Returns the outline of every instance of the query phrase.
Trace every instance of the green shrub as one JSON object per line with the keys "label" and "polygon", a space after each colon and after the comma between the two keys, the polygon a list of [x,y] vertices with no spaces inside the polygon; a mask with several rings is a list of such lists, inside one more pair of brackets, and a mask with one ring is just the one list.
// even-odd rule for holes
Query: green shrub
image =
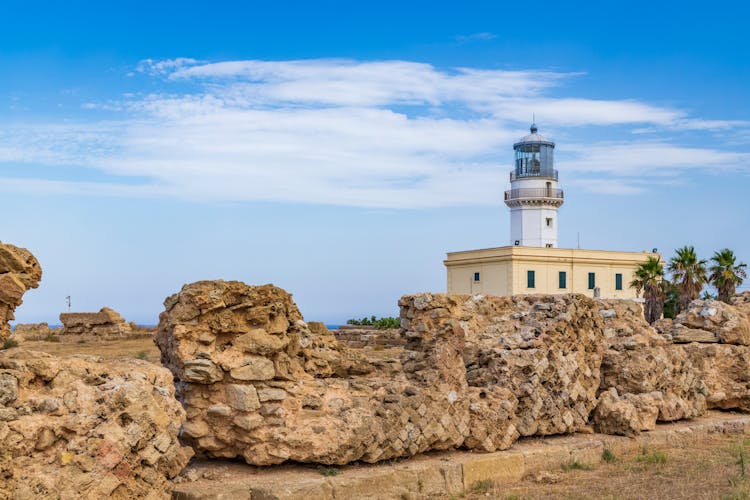
{"label": "green shrub", "polygon": [[323,467],[319,468],[319,473],[324,476],[336,476],[338,473],[338,469],[331,467]]}
{"label": "green shrub", "polygon": [[134,356],[138,359],[145,360],[148,358],[148,355],[146,351],[140,351]]}
{"label": "green shrub", "polygon": [[1,349],[3,350],[13,348],[18,346],[19,345],[17,341],[13,339],[6,339],[3,343]]}
{"label": "green shrub", "polygon": [[605,462],[609,463],[613,463],[617,461],[617,457],[616,456],[610,449],[606,448],[605,448],[602,453],[602,458]]}
{"label": "green shrub", "polygon": [[659,451],[653,451],[649,452],[648,450],[644,449],[641,455],[637,457],[637,461],[646,465],[650,465],[663,464],[667,462],[667,457],[666,453]]}
{"label": "green shrub", "polygon": [[590,464],[583,463],[576,460],[562,465],[562,470],[565,471],[576,470],[580,470],[589,471],[594,470],[594,467]]}
{"label": "green shrub", "polygon": [[347,320],[347,324],[357,326],[371,326],[377,329],[391,329],[400,328],[400,319],[393,317],[385,317],[377,318],[373,314],[373,316],[360,319],[351,319]]}
{"label": "green shrub", "polygon": [[488,479],[478,481],[473,484],[471,489],[472,493],[478,494],[482,494],[490,492],[494,486],[494,481]]}
{"label": "green shrub", "polygon": [[53,333],[48,333],[46,337],[45,336],[44,341],[51,342],[61,342],[61,340],[58,336],[51,334]]}

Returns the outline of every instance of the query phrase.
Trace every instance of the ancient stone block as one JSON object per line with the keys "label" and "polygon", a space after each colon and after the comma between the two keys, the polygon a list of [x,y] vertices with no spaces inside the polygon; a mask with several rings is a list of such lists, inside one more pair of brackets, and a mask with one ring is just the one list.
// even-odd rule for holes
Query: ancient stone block
{"label": "ancient stone block", "polygon": [[22,304],[22,296],[28,289],[37,288],[42,276],[42,270],[37,260],[28,250],[0,242],[0,341],[8,338],[11,333],[9,321],[14,319],[13,311]]}
{"label": "ancient stone block", "polygon": [[126,321],[119,313],[107,307],[103,307],[99,312],[93,313],[85,312],[61,313],[60,318],[63,328],[60,334],[65,335],[94,335],[98,336],[121,335],[131,334],[132,330],[132,325]]}
{"label": "ancient stone block", "polygon": [[124,498],[168,496],[171,486],[170,480],[180,472],[192,455],[190,448],[181,446],[177,438],[185,413],[175,398],[171,374],[165,369],[140,360],[102,362],[98,358],[83,356],[58,358],[39,352],[11,349],[0,352],[0,407],[5,421],[0,424],[0,498],[36,498],[41,491],[48,498],[103,498],[115,491]]}

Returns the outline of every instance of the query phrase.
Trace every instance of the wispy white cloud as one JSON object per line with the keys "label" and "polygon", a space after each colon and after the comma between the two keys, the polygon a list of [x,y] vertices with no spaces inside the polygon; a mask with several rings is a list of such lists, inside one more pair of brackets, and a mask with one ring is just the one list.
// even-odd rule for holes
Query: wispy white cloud
{"label": "wispy white cloud", "polygon": [[488,41],[497,38],[496,34],[489,32],[478,32],[473,34],[465,35],[457,35],[455,38],[456,41],[460,43],[466,43],[476,41]]}
{"label": "wispy white cloud", "polygon": [[[0,128],[0,162],[86,167],[115,176],[136,176],[149,182],[124,184],[21,179],[10,184],[14,189],[122,196],[166,196],[192,200],[267,201],[330,204],[390,208],[496,204],[512,162],[510,147],[528,123],[530,113],[535,110],[551,132],[585,126],[626,127],[627,142],[566,143],[559,167],[570,180],[599,191],[609,177],[631,178],[620,184],[615,194],[636,194],[647,188],[633,177],[664,177],[709,164],[721,164],[720,170],[748,170],[748,154],[709,147],[683,147],[666,140],[648,140],[628,132],[651,128],[650,135],[677,130],[719,130],[745,122],[697,119],[684,110],[667,108],[635,100],[600,100],[555,96],[563,82],[579,75],[546,71],[479,70],[470,68],[440,69],[428,64],[403,61],[360,62],[344,60],[201,62],[187,57],[165,61],[143,60],[137,71],[162,81],[160,93],[142,94],[134,92],[118,100],[89,104],[92,114],[101,108],[121,117],[115,121],[67,122],[42,125],[7,124]],[[190,83],[191,90],[175,91],[175,82]]]}
{"label": "wispy white cloud", "polygon": [[654,178],[674,176],[684,171],[699,170],[703,173],[721,174],[742,171],[750,171],[750,153],[728,151],[710,148],[685,147],[666,143],[652,142],[640,142],[612,143],[604,142],[596,144],[571,146],[576,153],[571,158],[560,162],[560,168],[570,172],[584,172],[594,174],[609,174],[623,176]]}
{"label": "wispy white cloud", "polygon": [[201,63],[201,61],[191,58],[186,58],[182,57],[173,59],[161,60],[146,59],[139,62],[139,63],[136,67],[136,72],[141,73],[145,73],[152,76],[159,76],[164,75]]}

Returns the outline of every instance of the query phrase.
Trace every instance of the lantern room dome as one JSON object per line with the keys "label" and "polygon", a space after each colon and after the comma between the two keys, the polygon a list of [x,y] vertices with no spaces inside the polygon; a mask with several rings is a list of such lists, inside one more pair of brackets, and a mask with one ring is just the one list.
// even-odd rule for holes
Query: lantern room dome
{"label": "lantern room dome", "polygon": [[554,142],[542,135],[538,133],[538,129],[536,125],[532,124],[530,128],[531,133],[525,136],[513,145],[514,149],[523,144],[529,143],[542,144],[548,145],[554,147]]}

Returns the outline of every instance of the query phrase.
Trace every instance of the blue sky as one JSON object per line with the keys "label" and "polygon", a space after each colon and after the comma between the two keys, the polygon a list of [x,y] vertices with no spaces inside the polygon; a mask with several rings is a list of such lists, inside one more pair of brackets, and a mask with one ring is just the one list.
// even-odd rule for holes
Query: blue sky
{"label": "blue sky", "polygon": [[28,247],[40,258],[45,274],[40,288],[28,293],[17,320],[55,322],[69,294],[76,310],[96,310],[107,304],[140,323],[156,323],[164,298],[193,280],[219,278],[278,284],[293,293],[306,319],[336,323],[364,314],[396,315],[398,296],[418,291],[443,291],[445,251],[508,245],[509,216],[500,199],[512,164],[512,142],[526,133],[533,112],[541,132],[557,141],[557,165],[567,198],[560,215],[560,246],[591,248],[633,250],[657,248],[668,256],[675,247],[692,243],[705,258],[726,245],[750,263],[747,198],[750,186],[750,69],[746,23],[750,8],[739,2],[710,6],[702,2],[372,2],[123,2],[116,6],[90,2],[9,2],[5,2],[0,25],[0,195],[3,201],[0,240]]}

